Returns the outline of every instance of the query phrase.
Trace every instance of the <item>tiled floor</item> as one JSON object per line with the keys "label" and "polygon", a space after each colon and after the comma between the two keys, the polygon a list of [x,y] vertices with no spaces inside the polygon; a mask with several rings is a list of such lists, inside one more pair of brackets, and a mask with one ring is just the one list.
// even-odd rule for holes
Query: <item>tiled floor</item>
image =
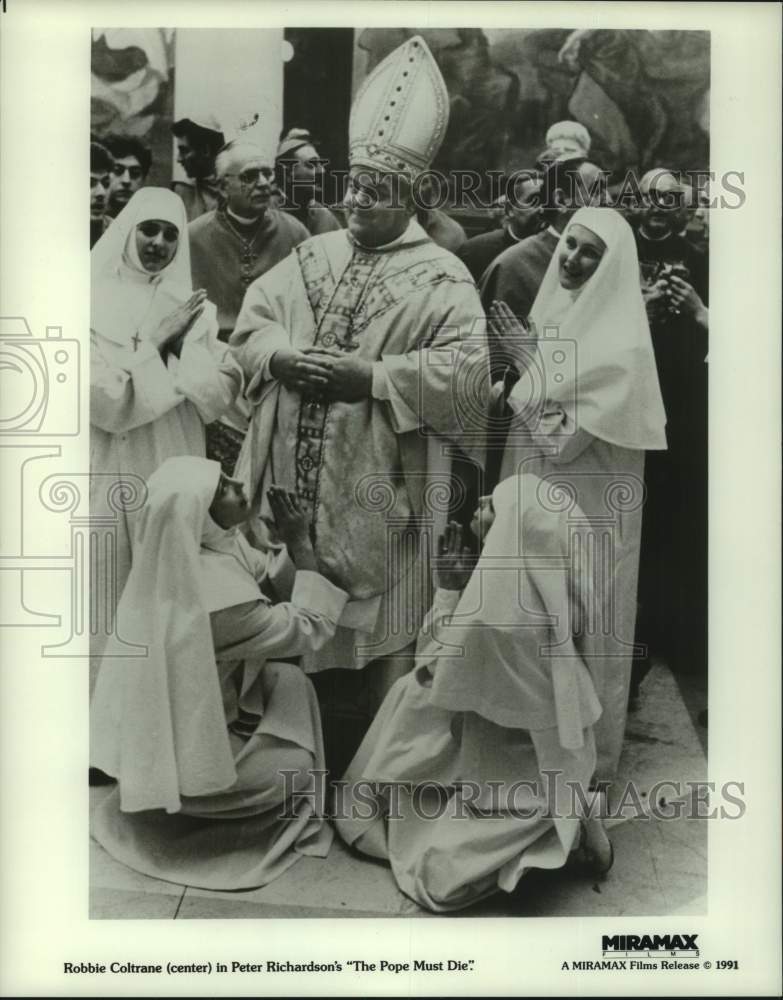
{"label": "tiled floor", "polygon": [[[273,883],[258,890],[234,893],[199,890],[148,878],[123,867],[91,840],[91,917],[95,919],[149,918],[158,919],[350,917],[430,917],[399,892],[386,865],[353,855],[337,838],[327,859],[304,858]],[[609,877],[598,883],[563,872],[534,872],[524,877],[513,895],[500,894],[461,914],[465,916],[536,916],[643,915],[699,913],[706,911],[707,845],[706,820],[666,820],[638,816],[609,820],[616,861]],[[665,667],[656,665],[644,683],[642,709],[630,716],[620,775],[613,789],[614,798],[632,777],[644,804],[655,781],[698,781],[706,778],[706,763],[700,739],[674,680]],[[107,789],[92,788],[91,801],[96,804]],[[667,790],[667,802],[677,797]]]}

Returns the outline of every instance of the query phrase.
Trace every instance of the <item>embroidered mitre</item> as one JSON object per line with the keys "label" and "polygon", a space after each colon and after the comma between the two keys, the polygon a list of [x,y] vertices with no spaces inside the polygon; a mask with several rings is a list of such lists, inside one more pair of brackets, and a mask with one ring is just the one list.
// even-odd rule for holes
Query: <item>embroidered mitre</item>
{"label": "embroidered mitre", "polygon": [[414,177],[429,167],[442,143],[448,123],[449,99],[445,82],[425,41],[416,35],[394,50],[373,70],[360,87],[351,110],[349,125],[350,161],[352,166],[365,166],[373,170],[405,172]]}

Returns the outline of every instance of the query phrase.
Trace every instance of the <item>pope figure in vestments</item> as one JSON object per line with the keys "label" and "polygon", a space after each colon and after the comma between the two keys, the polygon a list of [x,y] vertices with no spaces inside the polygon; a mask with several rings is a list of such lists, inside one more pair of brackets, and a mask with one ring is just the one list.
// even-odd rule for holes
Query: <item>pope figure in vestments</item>
{"label": "pope figure in vestments", "polygon": [[456,444],[469,454],[480,454],[489,380],[483,313],[471,275],[455,256],[434,244],[415,220],[415,179],[429,166],[442,141],[448,121],[448,92],[424,40],[416,36],[395,50],[368,76],[356,97],[350,117],[350,173],[345,202],[348,229],[314,236],[293,250],[287,258],[249,286],[230,343],[246,375],[253,417],[235,472],[247,484],[263,521],[269,517],[263,497],[273,482],[293,491],[309,513],[319,571],[350,595],[333,640],[304,666],[310,672],[334,668],[358,669],[376,662],[370,686],[378,696],[411,666],[415,639],[431,599],[429,556],[431,537],[442,527],[451,499],[450,449]]}

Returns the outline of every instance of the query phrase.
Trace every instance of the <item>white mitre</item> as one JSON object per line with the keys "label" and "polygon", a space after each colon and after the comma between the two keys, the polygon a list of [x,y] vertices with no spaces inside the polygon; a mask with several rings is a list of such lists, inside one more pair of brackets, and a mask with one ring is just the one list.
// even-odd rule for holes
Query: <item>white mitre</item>
{"label": "white mitre", "polygon": [[376,171],[399,171],[415,176],[428,168],[438,151],[445,135],[449,116],[449,98],[445,82],[425,40],[416,35],[390,53],[365,79],[358,92],[351,110],[349,124],[350,161],[352,166],[365,166]]}

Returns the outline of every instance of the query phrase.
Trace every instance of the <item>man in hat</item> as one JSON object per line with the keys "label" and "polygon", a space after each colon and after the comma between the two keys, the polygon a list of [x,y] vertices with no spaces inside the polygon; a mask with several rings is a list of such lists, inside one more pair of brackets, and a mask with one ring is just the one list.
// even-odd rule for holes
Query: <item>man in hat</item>
{"label": "man in hat", "polygon": [[376,706],[393,680],[411,668],[415,639],[430,600],[429,545],[424,533],[437,530],[449,507],[451,442],[483,449],[488,378],[482,311],[473,281],[461,261],[432,242],[414,218],[413,180],[431,164],[446,131],[449,103],[445,83],[424,41],[416,36],[395,50],[367,77],[354,102],[350,120],[350,176],[345,201],[348,229],[311,238],[280,264],[249,287],[230,342],[244,370],[253,419],[237,468],[264,518],[266,486],[273,481],[295,493],[308,514],[320,571],[351,595],[334,638],[305,668],[311,671],[369,666],[371,677],[365,689]]}
{"label": "man in hat", "polygon": [[176,140],[178,160],[188,178],[188,182],[175,181],[171,187],[183,199],[189,222],[217,207],[219,197],[215,172],[215,157],[225,143],[222,128],[213,116],[201,114],[197,116],[183,117],[172,125],[172,132]]}
{"label": "man in hat", "polygon": [[308,131],[300,128],[292,128],[284,136],[278,148],[275,161],[275,176],[277,187],[282,197],[281,207],[306,227],[311,235],[316,235],[340,229],[339,219],[321,202],[323,195],[323,162]]}
{"label": "man in hat", "polygon": [[587,129],[579,122],[565,120],[554,123],[547,131],[545,140],[546,144],[546,149],[555,158],[588,157],[590,152],[591,138]]}

